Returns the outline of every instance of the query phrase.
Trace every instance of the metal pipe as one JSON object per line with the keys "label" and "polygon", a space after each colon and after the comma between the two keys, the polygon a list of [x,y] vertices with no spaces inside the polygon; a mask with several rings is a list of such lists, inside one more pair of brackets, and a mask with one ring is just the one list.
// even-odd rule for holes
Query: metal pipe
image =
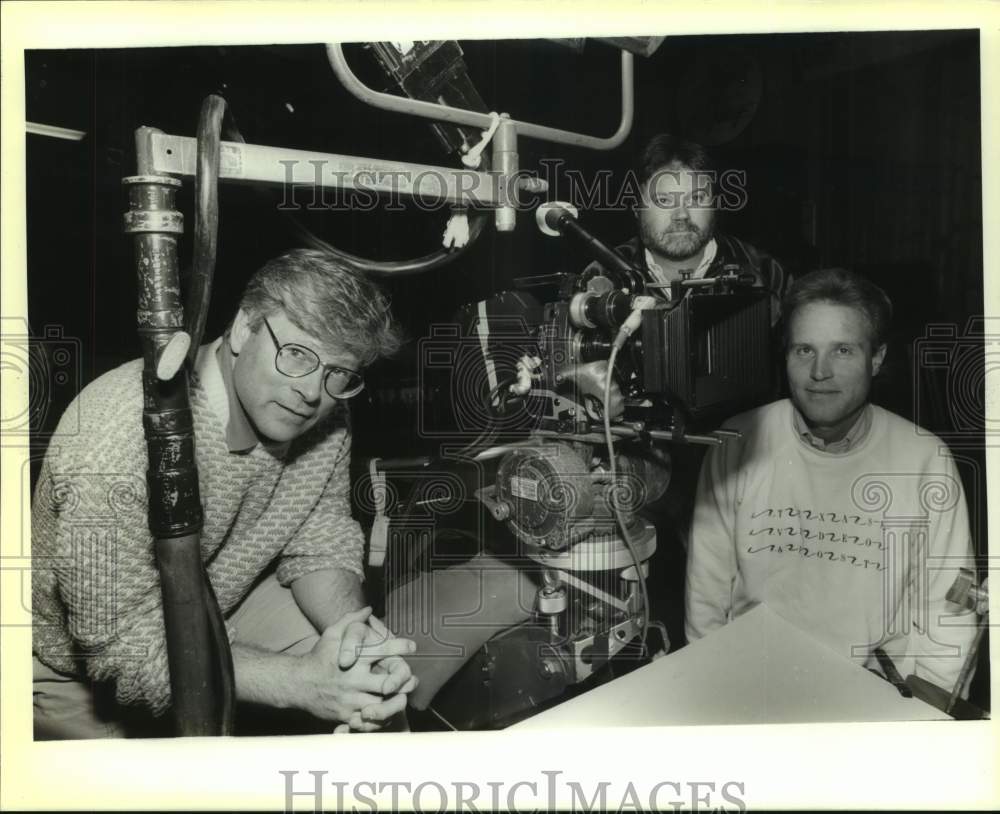
{"label": "metal pipe", "polygon": [[[488,129],[493,122],[488,114],[378,92],[368,87],[355,75],[349,66],[340,44],[333,43],[326,46],[329,61],[334,72],[347,90],[362,102],[387,111],[407,114],[453,124]],[[634,116],[634,56],[624,49],[621,53],[621,118],[617,130],[610,137],[602,138],[526,122],[511,120],[518,135],[556,143],[601,150],[615,149],[623,143],[630,133]]]}
{"label": "metal pipe", "polygon": [[[285,188],[286,193],[284,205],[290,212],[299,209],[292,195],[294,187],[356,190],[365,195],[377,193],[418,198],[425,207],[447,204],[495,208],[501,202],[496,172],[488,173],[466,169],[360,157],[234,142],[221,141],[219,180],[259,183]],[[189,137],[155,132],[149,138],[152,173],[195,177],[197,162],[197,139]],[[544,180],[525,176],[517,179],[518,190],[542,193],[548,188]],[[315,206],[334,210],[347,206],[339,201],[328,202],[320,196],[313,201]]]}
{"label": "metal pipe", "polygon": [[517,177],[518,169],[517,136],[514,123],[508,118],[502,116],[493,138],[493,167],[500,183],[500,202],[494,213],[496,232],[511,232],[515,230],[517,209],[519,204],[517,191],[512,182]]}
{"label": "metal pipe", "polygon": [[[720,445],[724,444],[724,438],[716,435],[684,434],[679,437],[668,431],[653,430],[641,432],[629,427],[617,426],[611,426],[611,434],[617,437],[626,439],[642,437],[648,437],[657,441],[668,441],[678,443],[691,443],[707,445]],[[534,430],[531,434],[537,437],[554,438],[569,441],[579,441],[587,443],[605,443],[604,435],[595,431],[588,433],[564,433],[553,430]]]}
{"label": "metal pipe", "polygon": [[160,576],[173,712],[178,735],[206,735],[226,733],[231,725],[233,700],[232,661],[224,635],[220,644],[218,611],[201,562],[200,535],[203,518],[196,461],[193,418],[189,402],[187,369],[182,365],[191,339],[183,330],[183,311],[178,273],[177,236],[183,232],[183,217],[175,208],[175,195],[181,184],[177,179],[150,172],[151,127],[136,130],[138,176],[122,179],[128,190],[128,210],[124,216],[125,232],[133,237],[138,293],[137,321],[144,362],[142,377],[144,396],[143,424],[147,447],[148,521]]}

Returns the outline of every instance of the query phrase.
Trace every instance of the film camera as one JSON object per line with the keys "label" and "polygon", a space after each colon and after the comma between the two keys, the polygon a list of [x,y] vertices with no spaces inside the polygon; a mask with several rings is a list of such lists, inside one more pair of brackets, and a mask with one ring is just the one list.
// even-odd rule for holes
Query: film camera
{"label": "film camera", "polygon": [[[449,455],[472,459],[487,481],[471,491],[506,533],[495,537],[514,541],[517,558],[540,577],[533,621],[495,635],[434,700],[435,710],[461,729],[506,724],[589,680],[613,659],[643,655],[650,620],[645,578],[657,543],[655,527],[640,511],[665,493],[671,480],[671,444],[722,444],[731,433],[713,429],[723,418],[768,399],[770,391],[770,296],[747,271],[735,266],[710,279],[682,279],[660,287],[582,229],[568,208],[539,208],[539,225],[560,234],[575,234],[600,260],[582,273],[518,279],[516,288],[461,308],[454,327],[433,335],[421,353],[440,374],[448,370],[455,443]],[[663,626],[659,626],[665,648],[670,648]]]}

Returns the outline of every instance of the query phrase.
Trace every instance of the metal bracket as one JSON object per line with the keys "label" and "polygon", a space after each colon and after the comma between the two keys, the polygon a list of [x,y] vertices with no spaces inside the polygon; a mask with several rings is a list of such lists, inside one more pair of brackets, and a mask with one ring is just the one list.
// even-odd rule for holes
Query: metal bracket
{"label": "metal bracket", "polygon": [[[396,96],[376,91],[364,84],[350,69],[341,44],[327,44],[327,53],[332,69],[346,89],[362,102],[383,110],[407,114],[438,121],[478,128],[484,130],[490,127],[491,121],[489,114]],[[517,135],[550,142],[600,150],[611,150],[621,145],[630,133],[634,116],[634,56],[624,49],[621,54],[621,118],[617,130],[609,137],[603,138],[511,119],[511,123]]]}

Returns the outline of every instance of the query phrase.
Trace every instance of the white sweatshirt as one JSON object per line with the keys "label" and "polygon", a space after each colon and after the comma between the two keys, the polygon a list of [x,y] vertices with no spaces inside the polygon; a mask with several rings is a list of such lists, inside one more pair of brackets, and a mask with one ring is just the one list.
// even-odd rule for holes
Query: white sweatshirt
{"label": "white sweatshirt", "polygon": [[965,495],[954,463],[943,441],[890,412],[874,406],[871,429],[855,448],[837,456],[813,448],[794,430],[792,402],[782,400],[738,416],[725,424],[744,435],[710,451],[702,467],[689,545],[686,599],[686,630],[689,641],[703,636],[761,602],[858,665],[877,666],[870,652],[878,645],[892,658],[903,677],[913,673],[951,691],[975,632],[976,617],[944,599],[960,568],[973,566]]}

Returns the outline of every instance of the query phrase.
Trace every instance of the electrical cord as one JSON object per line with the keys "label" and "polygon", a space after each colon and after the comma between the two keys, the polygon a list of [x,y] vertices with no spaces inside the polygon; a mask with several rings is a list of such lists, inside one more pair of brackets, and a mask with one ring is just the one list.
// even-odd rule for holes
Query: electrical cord
{"label": "electrical cord", "polygon": [[[510,387],[516,382],[516,377],[504,377],[490,392],[488,398],[488,404],[495,414],[501,417],[505,415],[507,402],[511,395]],[[495,400],[498,402],[494,405]]]}
{"label": "electrical cord", "polygon": [[192,276],[185,309],[186,313],[186,331],[191,338],[187,359],[193,365],[199,349],[206,322],[216,264],[219,220],[218,185],[222,121],[226,110],[226,100],[212,93],[203,100],[198,121],[196,171],[194,184],[195,208]]}
{"label": "electrical cord", "polygon": [[[442,248],[423,256],[407,260],[387,261],[378,261],[356,255],[336,247],[316,235],[288,211],[281,210],[293,232],[307,247],[328,253],[355,270],[382,276],[405,276],[418,274],[442,267],[453,262],[464,254],[476,241],[484,231],[490,212],[475,212],[470,217],[468,242],[464,246],[453,249]],[[231,111],[227,111],[226,134],[228,140],[238,143],[246,143],[245,139],[237,126]],[[484,162],[489,160],[484,156]]]}
{"label": "electrical cord", "polygon": [[468,243],[463,247],[455,249],[441,249],[421,257],[409,260],[391,261],[377,261],[358,256],[336,247],[318,237],[288,212],[284,212],[296,234],[307,246],[330,254],[353,269],[381,276],[405,276],[417,274],[440,268],[455,261],[467,251],[483,232],[489,213],[476,213],[471,218]]}
{"label": "electrical cord", "polygon": [[641,603],[640,615],[642,632],[642,644],[645,648],[650,626],[649,613],[650,605],[645,577],[642,570],[642,565],[624,519],[623,513],[617,499],[617,474],[613,441],[610,425],[610,393],[615,363],[624,338],[620,344],[616,339],[609,358],[607,375],[605,380],[603,398],[603,419],[605,438],[609,456],[611,484],[610,497],[611,506],[625,544],[633,561],[636,572],[636,578],[640,589]]}
{"label": "electrical cord", "polygon": [[202,583],[211,634],[215,640],[220,671],[219,684],[219,691],[221,711],[221,734],[231,734],[234,728],[236,704],[235,673],[228,633],[222,613],[207,574],[203,572]]}

